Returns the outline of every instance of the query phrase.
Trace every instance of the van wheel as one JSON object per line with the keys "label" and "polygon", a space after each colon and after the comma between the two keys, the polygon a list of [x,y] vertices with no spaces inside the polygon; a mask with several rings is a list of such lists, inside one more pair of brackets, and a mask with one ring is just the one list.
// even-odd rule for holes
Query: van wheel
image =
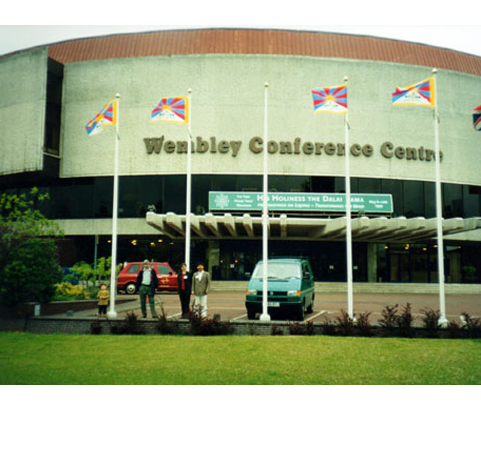
{"label": "van wheel", "polygon": [[311,304],[307,307],[306,312],[310,314],[311,313],[313,312],[314,298],[314,296],[311,301]]}
{"label": "van wheel", "polygon": [[130,283],[126,286],[125,290],[128,295],[132,295],[136,293],[136,285],[134,283]]}
{"label": "van wheel", "polygon": [[252,309],[247,309],[247,314],[248,320],[254,320],[256,316],[256,315],[255,311],[251,310]]}
{"label": "van wheel", "polygon": [[298,311],[297,309],[296,317],[298,321],[304,321],[305,316],[304,303],[302,303],[299,307]]}

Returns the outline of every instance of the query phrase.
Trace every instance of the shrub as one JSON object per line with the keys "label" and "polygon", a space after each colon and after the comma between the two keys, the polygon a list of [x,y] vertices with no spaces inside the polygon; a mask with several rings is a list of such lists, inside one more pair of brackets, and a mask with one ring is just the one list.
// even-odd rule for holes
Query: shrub
{"label": "shrub", "polygon": [[384,335],[393,336],[395,333],[395,329],[398,323],[398,315],[397,310],[399,305],[397,304],[391,306],[387,305],[381,312],[382,318],[378,322],[384,330]]}
{"label": "shrub", "polygon": [[85,300],[90,298],[90,296],[85,288],[75,284],[75,286],[68,282],[62,282],[64,283],[55,284],[56,289],[54,299],[57,300]]}
{"label": "shrub", "polygon": [[281,328],[277,325],[273,325],[271,328],[271,335],[274,336],[279,336],[284,334]]}
{"label": "shrub", "polygon": [[312,320],[308,321],[307,321],[305,325],[306,329],[306,334],[310,336],[314,335],[315,333],[314,325]]}
{"label": "shrub", "polygon": [[35,238],[29,239],[18,245],[17,252],[13,258],[7,262],[3,269],[2,283],[0,285],[0,302],[12,306],[19,303],[33,301],[41,303],[46,303],[50,301],[54,295],[55,291],[55,284],[61,280],[62,272],[56,261],[56,246],[54,242],[48,239]]}
{"label": "shrub", "polygon": [[338,326],[340,331],[342,335],[348,336],[353,334],[355,326],[355,323],[353,318],[349,317],[348,313],[342,309],[341,310],[341,316],[337,316]]}
{"label": "shrub", "polygon": [[226,322],[221,322],[218,318],[208,319],[202,318],[201,313],[201,309],[197,304],[189,314],[188,318],[190,322],[191,328],[191,333],[194,335],[206,336],[219,335],[228,335],[233,333],[234,329],[232,325]]}
{"label": "shrub", "polygon": [[361,336],[363,336],[367,337],[372,336],[372,328],[369,319],[371,312],[366,312],[364,313],[360,313],[356,323],[356,327],[357,327],[359,331]]}
{"label": "shrub", "polygon": [[456,321],[453,320],[449,321],[449,322],[447,327],[450,338],[458,338],[462,337],[463,333],[462,327],[456,322]]}
{"label": "shrub", "polygon": [[111,325],[111,332],[114,334],[119,334],[140,335],[145,334],[145,330],[141,327],[138,320],[138,316],[132,312],[126,313],[126,317],[123,323]]}
{"label": "shrub", "polygon": [[323,334],[328,335],[335,335],[337,331],[337,327],[336,327],[335,323],[329,320],[328,317],[323,314],[323,325],[322,323]]}
{"label": "shrub", "polygon": [[305,325],[298,322],[294,322],[289,324],[288,327],[290,335],[305,335],[307,334],[307,330]]}
{"label": "shrub", "polygon": [[172,335],[173,334],[178,334],[179,330],[179,325],[177,321],[173,321],[169,322],[167,319],[162,303],[161,305],[161,314],[156,325],[156,329],[158,330],[160,334]]}
{"label": "shrub", "polygon": [[439,320],[441,315],[439,310],[435,310],[430,308],[431,309],[424,309],[420,311],[425,315],[422,318],[427,335],[429,337],[435,338],[438,337],[438,331],[442,328],[439,324]]}
{"label": "shrub", "polygon": [[398,328],[399,326],[399,332],[400,336],[405,337],[412,337],[414,333],[413,331],[412,324],[414,319],[411,312],[411,306],[408,302],[405,307],[403,307],[402,311],[397,318]]}
{"label": "shrub", "polygon": [[471,318],[469,314],[465,312],[464,311],[461,315],[464,319],[465,323],[463,327],[463,328],[467,330],[468,337],[471,338],[477,338],[481,337],[481,320],[478,318]]}

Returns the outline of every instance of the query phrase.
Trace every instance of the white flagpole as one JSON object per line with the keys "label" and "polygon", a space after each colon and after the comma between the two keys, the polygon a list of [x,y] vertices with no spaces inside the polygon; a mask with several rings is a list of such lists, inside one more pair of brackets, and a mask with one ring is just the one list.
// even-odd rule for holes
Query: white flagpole
{"label": "white flagpole", "polygon": [[263,211],[262,215],[263,237],[263,289],[262,312],[260,317],[260,321],[267,322],[271,321],[268,312],[268,307],[267,303],[268,295],[267,289],[268,265],[268,198],[268,134],[267,127],[268,105],[268,91],[269,83],[267,82],[263,85],[265,86],[264,131],[263,165]]}
{"label": "white flagpole", "polygon": [[190,271],[190,252],[191,230],[191,162],[192,144],[191,121],[191,97],[192,89],[188,88],[188,140],[187,153],[186,196],[186,218],[185,241],[185,263],[187,266],[187,270]]}
{"label": "white flagpole", "polygon": [[114,319],[118,316],[115,310],[115,301],[117,290],[116,276],[117,262],[117,227],[118,205],[118,169],[119,147],[119,104],[120,94],[116,93],[116,115],[115,138],[114,169],[113,203],[112,220],[112,237],[111,260],[110,298],[110,309],[107,315],[109,319]]}
{"label": "white flagpole", "polygon": [[[352,254],[352,242],[351,219],[351,203],[350,166],[349,132],[348,110],[346,111],[345,118],[345,172],[346,214],[346,254],[347,258],[346,262],[347,266],[347,290],[348,310],[348,314],[351,319],[354,319],[353,308],[353,289]],[[346,75],[344,81],[347,87],[348,78]]]}
{"label": "white flagpole", "polygon": [[439,135],[439,118],[437,106],[438,101],[436,93],[436,77],[437,69],[432,69],[434,85],[434,124],[435,146],[435,162],[436,180],[435,184],[436,200],[437,237],[438,271],[439,295],[440,312],[439,325],[447,325],[448,321],[446,317],[445,298],[445,292],[444,285],[445,281],[444,270],[444,255],[443,232],[442,222],[443,218],[441,185],[440,164]]}

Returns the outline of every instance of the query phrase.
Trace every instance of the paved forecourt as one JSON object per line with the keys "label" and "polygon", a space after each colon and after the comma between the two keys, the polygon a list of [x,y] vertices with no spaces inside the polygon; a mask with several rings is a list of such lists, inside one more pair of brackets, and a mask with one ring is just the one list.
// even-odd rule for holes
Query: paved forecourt
{"label": "paved forecourt", "polygon": [[[371,312],[370,322],[375,325],[381,317],[381,312],[385,306],[397,304],[404,306],[408,301],[411,305],[413,314],[415,318],[415,323],[421,325],[422,309],[439,309],[439,300],[437,294],[386,294],[360,293],[354,295],[354,313]],[[245,291],[214,291],[208,294],[208,315],[220,314],[221,320],[247,320],[247,315],[245,307]],[[306,319],[315,322],[322,322],[326,317],[333,320],[341,314],[341,310],[347,310],[347,299],[345,293],[322,293],[316,292],[313,314],[306,314]],[[458,319],[462,312],[466,312],[471,316],[477,317],[481,316],[481,304],[479,295],[457,294],[447,294],[446,299],[447,316],[449,320]],[[180,302],[177,293],[161,293],[156,295],[156,308],[159,315],[161,311],[161,303],[167,317],[175,319],[181,316]],[[119,306],[117,310],[120,317],[124,317],[127,312],[134,311],[140,318],[141,314],[138,296],[130,296],[133,301]],[[275,316],[275,320],[290,320],[285,316]],[[96,316],[96,311],[90,311],[92,317]],[[119,296],[123,298],[128,298],[128,296]]]}

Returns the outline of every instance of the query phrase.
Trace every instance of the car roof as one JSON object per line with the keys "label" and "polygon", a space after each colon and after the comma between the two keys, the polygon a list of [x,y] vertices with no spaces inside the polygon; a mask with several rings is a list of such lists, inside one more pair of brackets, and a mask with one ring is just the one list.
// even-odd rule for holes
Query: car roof
{"label": "car roof", "polygon": [[[268,263],[271,262],[277,262],[296,263],[300,263],[306,261],[307,261],[307,259],[299,258],[289,258],[284,257],[280,258],[268,258]],[[263,260],[259,260],[261,261],[258,261],[258,264],[263,262]]]}

